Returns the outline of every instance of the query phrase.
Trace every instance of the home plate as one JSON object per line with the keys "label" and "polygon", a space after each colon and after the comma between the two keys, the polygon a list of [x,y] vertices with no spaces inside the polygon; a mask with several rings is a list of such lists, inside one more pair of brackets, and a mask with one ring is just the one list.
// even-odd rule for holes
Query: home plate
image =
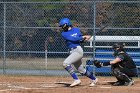
{"label": "home plate", "polygon": [[100,88],[113,88],[111,87],[105,87],[101,86]]}

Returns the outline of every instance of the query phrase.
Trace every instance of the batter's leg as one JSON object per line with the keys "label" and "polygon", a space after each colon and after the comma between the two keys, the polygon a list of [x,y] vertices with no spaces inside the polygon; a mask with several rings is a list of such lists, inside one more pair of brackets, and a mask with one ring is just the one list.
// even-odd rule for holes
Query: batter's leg
{"label": "batter's leg", "polygon": [[74,81],[70,86],[72,87],[80,84],[81,82],[75,72],[73,66],[72,68],[72,64],[76,62],[82,58],[82,55],[78,54],[80,53],[74,52],[72,53],[67,57],[63,63],[63,67],[69,72],[67,73],[71,73],[69,74],[73,77]]}
{"label": "batter's leg", "polygon": [[92,81],[90,85],[91,87],[94,86],[96,85],[94,84],[96,84],[98,79],[93,75],[93,73],[85,69],[83,65],[82,66],[82,61],[80,60],[76,63],[74,63],[75,68],[83,75],[84,75],[91,79]]}

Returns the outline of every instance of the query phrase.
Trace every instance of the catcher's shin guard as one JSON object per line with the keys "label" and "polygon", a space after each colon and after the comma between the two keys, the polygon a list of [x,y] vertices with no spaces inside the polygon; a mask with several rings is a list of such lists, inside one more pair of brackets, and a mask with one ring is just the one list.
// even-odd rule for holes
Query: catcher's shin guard
{"label": "catcher's shin guard", "polygon": [[113,73],[115,77],[119,80],[121,80],[127,82],[131,82],[131,78],[129,77],[124,73],[120,72],[121,71],[117,68],[113,70]]}

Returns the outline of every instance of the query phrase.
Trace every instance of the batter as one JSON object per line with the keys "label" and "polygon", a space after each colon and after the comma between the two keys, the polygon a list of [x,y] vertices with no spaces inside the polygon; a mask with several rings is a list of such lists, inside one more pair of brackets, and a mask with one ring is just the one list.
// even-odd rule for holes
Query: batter
{"label": "batter", "polygon": [[67,46],[70,51],[70,55],[64,60],[63,65],[63,66],[66,70],[71,75],[74,80],[74,81],[70,86],[70,87],[74,87],[75,86],[80,85],[81,81],[76,74],[73,67],[74,67],[82,74],[80,75],[84,75],[90,78],[92,82],[91,83],[89,86],[95,86],[96,83],[98,79],[93,75],[93,72],[90,72],[84,68],[82,64],[82,60],[81,60],[83,56],[83,50],[81,46],[80,47],[80,42],[82,42],[90,39],[91,37],[92,36],[88,35],[83,36],[79,28],[73,27],[71,22],[70,19],[66,18],[62,18],[59,23],[59,25],[63,30],[63,32],[61,34],[65,41]]}

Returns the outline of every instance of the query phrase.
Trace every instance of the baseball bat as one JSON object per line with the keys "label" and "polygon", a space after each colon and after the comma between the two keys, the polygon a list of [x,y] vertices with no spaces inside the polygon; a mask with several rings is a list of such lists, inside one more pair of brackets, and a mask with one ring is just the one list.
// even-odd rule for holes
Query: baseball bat
{"label": "baseball bat", "polygon": [[[100,32],[105,29],[108,25],[108,24],[103,27],[98,31],[95,33]],[[93,36],[91,36],[91,38],[87,41],[93,41]]]}

